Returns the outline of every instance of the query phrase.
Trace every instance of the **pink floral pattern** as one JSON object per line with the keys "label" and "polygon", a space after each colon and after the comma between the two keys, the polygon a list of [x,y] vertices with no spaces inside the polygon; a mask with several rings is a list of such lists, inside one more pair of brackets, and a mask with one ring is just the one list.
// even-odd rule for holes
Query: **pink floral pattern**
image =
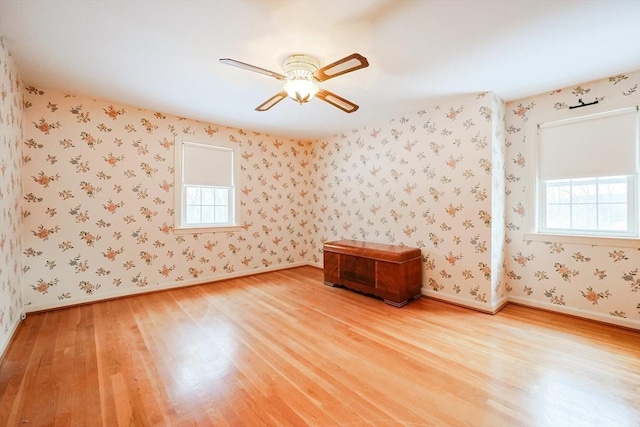
{"label": "pink floral pattern", "polygon": [[597,99],[602,103],[612,101],[624,103],[629,106],[640,104],[640,94],[636,91],[640,80],[640,72],[636,71],[553,91],[549,93],[511,102],[507,106],[506,126],[507,132],[507,147],[506,157],[513,160],[507,163],[507,176],[506,191],[508,204],[506,234],[508,252],[516,254],[536,254],[524,264],[518,256],[507,259],[507,269],[517,273],[508,277],[509,298],[521,303],[547,308],[561,306],[569,308],[571,314],[584,314],[602,321],[609,321],[635,328],[640,328],[640,286],[632,286],[640,261],[640,249],[529,241],[524,237],[532,212],[523,207],[529,204],[530,189],[528,182],[530,164],[525,158],[531,143],[524,131],[527,120],[534,119],[537,112],[566,109],[571,105],[575,105],[579,97],[588,96],[588,100]]}
{"label": "pink floral pattern", "polygon": [[[314,168],[320,172],[313,193],[318,195],[319,206],[313,219],[322,241],[338,239],[354,239],[396,244],[421,248],[423,255],[423,292],[435,297],[490,311],[507,296],[501,263],[492,263],[492,256],[501,256],[504,239],[500,232],[501,226],[492,227],[492,223],[505,223],[502,214],[493,219],[492,210],[504,203],[502,158],[504,154],[503,118],[504,106],[500,98],[484,93],[461,101],[436,106],[384,122],[322,140],[315,144],[312,152]],[[319,262],[321,258],[321,247],[316,246],[312,261]]]}
{"label": "pink floral pattern", "polygon": [[[150,289],[211,280],[232,275],[306,263],[315,232],[311,216],[316,198],[308,191],[316,171],[309,162],[311,147],[309,143],[227,128],[197,121],[28,86],[25,91],[25,122],[33,125],[25,127],[23,176],[28,177],[24,183],[23,283],[24,301],[28,311],[129,294],[141,288]],[[242,176],[241,231],[227,233],[174,234],[174,141],[178,135],[236,143],[243,157]]]}
{"label": "pink floral pattern", "polygon": [[[640,326],[640,253],[637,249],[528,241],[523,235],[530,217],[528,178],[532,166],[527,157],[530,142],[525,136],[525,123],[538,112],[564,109],[586,94],[602,101],[620,97],[638,104],[639,71],[506,103],[492,93],[482,93],[312,142],[281,138],[30,86],[22,88],[15,65],[0,38],[0,174],[0,215],[0,351],[16,326],[21,312],[61,306],[160,288],[309,263],[322,266],[322,241],[349,238],[421,247],[423,255],[423,293],[490,312],[507,300],[584,315],[634,327]],[[175,137],[192,135],[199,139],[222,140],[237,144],[242,158],[241,230],[227,233],[173,234]]]}
{"label": "pink floral pattern", "polygon": [[22,187],[23,93],[17,68],[2,38],[0,38],[0,355],[3,353],[13,332],[17,326],[23,306],[21,286],[22,282],[22,235],[21,237],[22,221],[21,208],[24,198]]}

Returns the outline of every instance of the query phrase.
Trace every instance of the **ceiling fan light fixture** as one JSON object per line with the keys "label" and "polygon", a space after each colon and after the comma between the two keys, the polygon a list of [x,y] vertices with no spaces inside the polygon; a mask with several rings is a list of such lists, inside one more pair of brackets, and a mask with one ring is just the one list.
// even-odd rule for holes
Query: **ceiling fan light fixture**
{"label": "ceiling fan light fixture", "polygon": [[293,54],[286,57],[282,64],[284,74],[278,73],[229,58],[220,58],[220,62],[229,65],[266,75],[285,82],[282,90],[257,107],[256,111],[265,112],[286,98],[289,97],[301,104],[305,103],[316,97],[347,113],[352,113],[358,110],[358,105],[329,91],[319,88],[318,83],[370,66],[367,59],[358,53],[354,53],[320,68],[317,58],[303,54]]}
{"label": "ceiling fan light fixture", "polygon": [[319,91],[319,87],[312,80],[304,79],[295,79],[291,80],[288,80],[283,86],[284,91],[286,92],[288,96],[296,101],[301,104],[305,103],[312,99]]}

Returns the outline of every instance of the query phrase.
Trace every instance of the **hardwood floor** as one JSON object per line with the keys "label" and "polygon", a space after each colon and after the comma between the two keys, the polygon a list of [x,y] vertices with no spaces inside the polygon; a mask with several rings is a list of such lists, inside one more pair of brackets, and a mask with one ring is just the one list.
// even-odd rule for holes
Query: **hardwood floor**
{"label": "hardwood floor", "polygon": [[640,426],[640,333],[597,323],[510,304],[495,317],[424,298],[399,309],[343,288],[323,286],[321,269],[303,267],[227,281],[132,297],[27,316],[0,364],[0,426],[114,426],[118,425],[235,426],[281,425],[286,426],[437,426],[460,425],[487,426]]}

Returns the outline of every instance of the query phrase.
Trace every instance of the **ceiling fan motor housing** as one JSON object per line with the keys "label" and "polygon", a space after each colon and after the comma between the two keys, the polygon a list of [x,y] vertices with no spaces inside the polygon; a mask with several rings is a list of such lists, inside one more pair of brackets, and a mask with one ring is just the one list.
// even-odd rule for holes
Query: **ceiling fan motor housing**
{"label": "ceiling fan motor housing", "polygon": [[282,66],[286,76],[288,77],[301,76],[303,75],[312,77],[319,67],[319,63],[317,59],[311,56],[302,54],[293,54],[286,57],[283,62]]}

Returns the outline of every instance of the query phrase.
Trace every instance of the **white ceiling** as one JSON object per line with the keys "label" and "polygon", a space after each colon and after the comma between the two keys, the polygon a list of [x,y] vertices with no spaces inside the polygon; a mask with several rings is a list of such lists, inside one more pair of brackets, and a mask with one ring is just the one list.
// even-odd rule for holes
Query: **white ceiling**
{"label": "white ceiling", "polygon": [[[591,80],[640,69],[640,0],[577,1],[473,0],[430,1],[372,0],[277,1],[103,0],[0,0],[0,32],[26,84],[102,99],[234,127],[278,135],[309,139],[336,134],[424,108],[443,98],[491,90],[508,101]],[[354,52],[366,56],[371,66],[322,83],[322,87],[359,104],[360,110],[349,115],[317,99],[301,106],[288,98],[266,112],[255,112],[254,108],[282,89],[280,80],[218,63],[219,58],[228,57],[281,73],[281,62],[289,53],[311,53],[324,65]]]}

